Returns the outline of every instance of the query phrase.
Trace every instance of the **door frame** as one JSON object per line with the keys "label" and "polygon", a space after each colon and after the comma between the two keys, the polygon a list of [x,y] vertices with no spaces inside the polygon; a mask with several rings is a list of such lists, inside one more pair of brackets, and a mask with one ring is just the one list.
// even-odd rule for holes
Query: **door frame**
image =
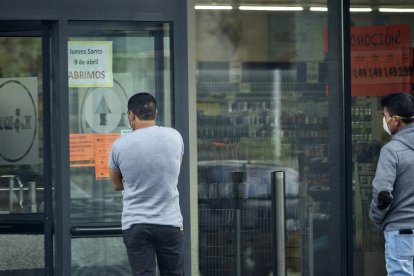
{"label": "door frame", "polygon": [[52,171],[51,152],[50,144],[51,134],[51,125],[44,122],[50,122],[51,105],[48,105],[51,93],[50,86],[50,69],[49,62],[50,60],[49,25],[39,20],[11,20],[1,21],[0,36],[5,37],[37,37],[41,38],[42,52],[42,87],[43,109],[43,125],[42,129],[43,143],[43,153],[44,159],[42,172],[43,174],[43,191],[44,213],[33,213],[0,215],[0,234],[31,234],[38,235],[43,234],[44,238],[44,271],[45,275],[51,275],[53,268],[53,208],[52,185],[50,172]]}
{"label": "door frame", "polygon": [[[68,74],[67,42],[70,35],[70,29],[69,24],[75,20],[61,20],[50,22],[51,38],[51,91],[59,91],[59,93],[54,93],[51,102],[52,107],[51,114],[52,130],[51,134],[53,163],[53,178],[55,199],[54,216],[55,250],[55,275],[69,275],[71,271],[71,238],[89,235],[108,236],[121,235],[120,228],[115,225],[106,225],[96,228],[94,233],[83,231],[82,227],[75,226],[71,223],[70,183],[69,154],[69,90],[67,78]],[[187,65],[183,66],[183,60],[186,61],[186,51],[183,51],[183,41],[176,36],[177,30],[170,21],[171,28],[170,32],[171,46],[171,53],[174,57],[171,66],[173,109],[173,120],[174,126],[183,136],[184,144],[188,145],[189,138],[188,115],[188,94],[186,86],[187,76]],[[180,203],[184,219],[184,229],[190,229],[190,216],[189,153],[185,149],[179,181]],[[185,273],[191,276],[191,231],[184,231],[185,239]],[[104,24],[107,20],[97,20]],[[123,20],[114,22],[125,22]],[[157,42],[158,48],[160,42]]]}
{"label": "door frame", "polygon": [[[0,11],[0,20],[25,21],[35,21],[42,22],[44,30],[43,35],[49,46],[50,60],[45,64],[49,70],[44,72],[44,86],[50,91],[60,91],[46,96],[48,110],[48,135],[44,137],[51,149],[44,156],[51,162],[45,175],[56,190],[49,189],[48,198],[54,197],[55,205],[48,207],[46,218],[48,235],[55,234],[49,238],[51,242],[44,248],[52,255],[51,262],[45,265],[46,275],[69,275],[71,270],[70,257],[70,242],[71,238],[70,227],[69,170],[68,86],[67,79],[68,64],[67,59],[68,21],[117,21],[166,22],[171,23],[171,53],[174,58],[171,71],[174,107],[179,107],[173,109],[174,126],[182,135],[185,147],[178,187],[180,194],[180,204],[184,221],[184,227],[185,275],[193,275],[198,269],[198,256],[190,252],[197,252],[196,248],[192,249],[192,241],[196,242],[196,234],[192,237],[191,233],[196,231],[197,224],[194,206],[190,204],[190,195],[196,196],[197,187],[189,184],[196,182],[196,139],[189,136],[195,137],[195,129],[190,129],[190,117],[194,126],[194,107],[191,111],[189,106],[195,106],[195,93],[189,93],[188,30],[188,21],[194,20],[194,6],[192,1],[173,0],[169,1],[144,1],[128,0],[121,2],[94,0],[87,1],[79,0],[65,1],[45,0],[37,3],[31,0],[4,0],[3,7]],[[195,91],[194,81],[191,85],[191,90]],[[193,70],[195,65],[191,64]],[[195,73],[191,72],[193,78]]]}

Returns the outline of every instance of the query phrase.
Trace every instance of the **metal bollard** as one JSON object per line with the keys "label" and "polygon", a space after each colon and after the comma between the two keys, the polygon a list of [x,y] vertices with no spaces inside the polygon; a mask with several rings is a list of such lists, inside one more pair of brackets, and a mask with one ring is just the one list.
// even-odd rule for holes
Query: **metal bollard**
{"label": "metal bollard", "polygon": [[286,232],[285,225],[285,171],[275,171],[271,173],[272,208],[272,233],[274,244],[273,255],[274,265],[273,271],[275,271],[274,275],[282,276],[286,276],[285,253]]}
{"label": "metal bollard", "polygon": [[246,183],[246,173],[238,171],[236,172],[232,172],[233,188],[233,193],[236,204],[235,212],[236,216],[236,244],[235,242],[236,250],[236,276],[241,276],[241,213],[240,209],[241,205],[240,200],[245,197]]}
{"label": "metal bollard", "polygon": [[11,177],[9,180],[9,212],[12,213],[13,213],[14,209],[14,197],[15,199],[14,190],[14,177]]}
{"label": "metal bollard", "polygon": [[32,213],[36,213],[37,211],[36,193],[36,182],[32,181],[31,181],[29,182],[28,183],[29,192],[30,208],[30,212]]}

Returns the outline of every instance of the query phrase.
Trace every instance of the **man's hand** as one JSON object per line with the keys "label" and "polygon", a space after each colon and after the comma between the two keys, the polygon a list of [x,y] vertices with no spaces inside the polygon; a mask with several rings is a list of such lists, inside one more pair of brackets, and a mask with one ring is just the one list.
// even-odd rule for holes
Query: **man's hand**
{"label": "man's hand", "polygon": [[124,190],[123,182],[123,178],[121,172],[110,169],[110,177],[112,184],[113,187],[115,191],[120,191]]}
{"label": "man's hand", "polygon": [[392,201],[393,198],[391,193],[388,191],[382,191],[378,193],[378,202],[377,206],[380,210],[384,210],[385,209],[389,206]]}

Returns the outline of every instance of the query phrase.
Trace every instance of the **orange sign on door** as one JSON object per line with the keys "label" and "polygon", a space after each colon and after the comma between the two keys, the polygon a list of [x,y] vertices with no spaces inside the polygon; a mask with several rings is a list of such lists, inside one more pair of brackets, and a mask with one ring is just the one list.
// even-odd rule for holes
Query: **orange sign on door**
{"label": "orange sign on door", "polygon": [[76,167],[95,166],[95,147],[94,143],[95,143],[94,134],[70,134],[69,140],[70,144],[70,167]]}
{"label": "orange sign on door", "polygon": [[109,134],[70,134],[70,167],[95,167],[95,176],[97,180],[106,179],[110,177],[109,173],[108,162],[110,150],[113,143],[116,139],[120,137],[120,133],[113,133]]}
{"label": "orange sign on door", "polygon": [[97,180],[106,179],[110,177],[108,165],[109,155],[111,147],[113,143],[116,139],[120,137],[120,134],[114,133],[112,134],[95,134],[95,175]]}

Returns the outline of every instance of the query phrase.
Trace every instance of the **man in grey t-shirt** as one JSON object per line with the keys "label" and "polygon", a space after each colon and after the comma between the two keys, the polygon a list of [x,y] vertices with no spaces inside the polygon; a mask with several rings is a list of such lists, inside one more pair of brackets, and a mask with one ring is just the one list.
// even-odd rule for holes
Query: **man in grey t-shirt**
{"label": "man in grey t-shirt", "polygon": [[175,129],[164,127],[156,126],[155,121],[157,113],[155,97],[147,93],[139,93],[132,96],[128,102],[128,119],[133,131],[117,139],[112,146],[109,158],[109,165],[112,184],[115,190],[123,192],[123,202],[122,223],[123,237],[133,275],[155,275],[155,258],[156,256],[161,275],[183,275],[183,223],[179,203],[179,195],[177,187],[179,172],[184,149],[182,137]]}

